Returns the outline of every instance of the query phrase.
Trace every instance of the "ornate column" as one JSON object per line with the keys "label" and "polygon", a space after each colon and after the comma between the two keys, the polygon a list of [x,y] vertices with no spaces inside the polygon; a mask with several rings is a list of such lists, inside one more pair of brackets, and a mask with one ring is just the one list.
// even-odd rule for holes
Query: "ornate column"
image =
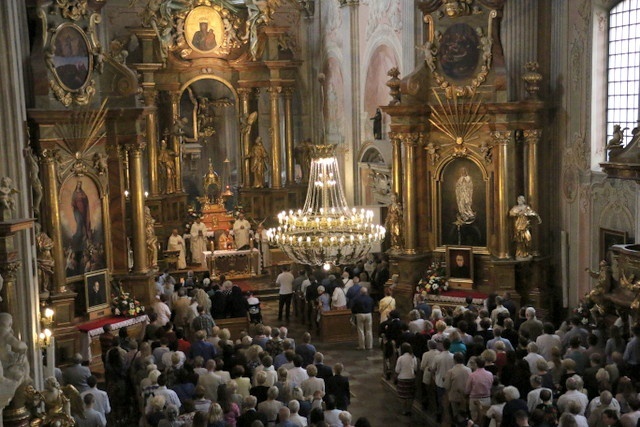
{"label": "ornate column", "polygon": [[274,86],[268,89],[270,96],[270,106],[271,126],[270,130],[271,136],[271,188],[278,189],[282,187],[281,176],[281,151],[280,122],[279,103],[280,95],[282,91],[282,87]]}
{"label": "ornate column", "polygon": [[147,110],[146,121],[147,149],[148,167],[148,175],[149,191],[151,196],[155,196],[159,194],[158,177],[158,155],[157,151],[158,143],[158,122],[156,102],[157,92],[154,85],[143,85],[143,94],[145,105]]}
{"label": "ornate column", "polygon": [[404,176],[405,184],[403,190],[403,215],[405,230],[405,234],[404,238],[405,244],[405,253],[410,254],[415,254],[417,246],[417,232],[416,228],[417,222],[417,204],[415,180],[416,180],[416,166],[415,162],[417,145],[421,138],[421,133],[413,132],[415,133],[405,133],[398,135],[405,149],[404,156],[404,164],[405,170]]}
{"label": "ornate column", "polygon": [[42,151],[41,156],[41,162],[43,167],[44,199],[47,210],[45,229],[54,242],[52,254],[55,263],[54,274],[54,284],[56,293],[62,293],[66,292],[66,278],[64,266],[66,265],[66,261],[62,241],[62,231],[60,225],[60,212],[58,196],[59,190],[58,185],[56,159],[55,161],[56,151],[47,149]]}
{"label": "ornate column", "polygon": [[510,237],[511,233],[508,214],[509,210],[508,187],[508,169],[510,166],[509,152],[508,148],[509,144],[512,140],[512,131],[495,131],[491,133],[497,148],[497,161],[496,188],[497,192],[496,205],[497,209],[496,216],[496,225],[498,233],[496,257],[500,259],[510,259]]}
{"label": "ornate column", "polygon": [[144,191],[142,179],[143,170],[142,159],[142,152],[144,148],[144,143],[132,143],[124,146],[129,156],[129,167],[131,180],[130,187],[130,201],[132,221],[132,240],[134,263],[133,269],[134,273],[144,273],[148,271],[146,248],[145,226],[144,219]]}
{"label": "ornate column", "polygon": [[[526,164],[525,165],[525,188],[527,203],[535,210],[539,212],[540,207],[539,202],[538,175],[538,159],[537,148],[542,136],[542,130],[538,129],[524,130]],[[531,255],[538,255],[538,243],[539,227],[532,227]]]}
{"label": "ornate column", "polygon": [[[170,135],[171,140],[168,144],[176,154],[175,161],[175,187],[177,193],[184,193],[182,182],[181,165],[181,157],[182,157],[180,136],[174,133]],[[170,92],[171,100],[171,106],[172,126],[175,121],[179,119],[179,105],[181,94],[178,90]]]}
{"label": "ornate column", "polygon": [[[250,170],[250,158],[251,132],[245,132],[241,130],[241,151],[242,155],[241,172],[242,179],[241,183],[243,187],[250,187],[251,183]],[[240,101],[240,107],[241,123],[248,118],[250,111],[250,96],[253,91],[253,88],[238,88],[237,90]]]}
{"label": "ornate column", "polygon": [[295,171],[294,154],[293,131],[292,102],[292,98],[294,89],[293,87],[286,87],[283,91],[284,95],[285,135],[285,147],[286,169],[286,181],[287,185],[291,185],[295,183]]}
{"label": "ornate column", "polygon": [[392,191],[400,197],[402,196],[402,156],[401,139],[396,132],[389,132],[388,135],[393,147],[392,148]]}

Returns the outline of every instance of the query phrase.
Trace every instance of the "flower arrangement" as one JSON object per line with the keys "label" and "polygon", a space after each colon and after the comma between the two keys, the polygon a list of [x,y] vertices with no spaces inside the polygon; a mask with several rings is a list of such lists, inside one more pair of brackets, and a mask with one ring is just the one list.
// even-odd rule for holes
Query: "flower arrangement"
{"label": "flower arrangement", "polygon": [[117,294],[112,299],[112,310],[113,314],[119,316],[121,315],[127,317],[136,317],[139,315],[144,313],[144,308],[139,301],[132,297],[131,297],[129,293],[122,291],[121,287],[119,286],[113,288],[117,290]]}
{"label": "flower arrangement", "polygon": [[448,291],[449,287],[448,281],[446,280],[445,273],[445,269],[438,261],[433,261],[426,271],[425,274],[418,284],[420,290],[429,294],[438,295],[443,292]]}
{"label": "flower arrangement", "polygon": [[581,323],[586,326],[592,322],[592,309],[594,305],[588,297],[585,299],[581,299],[578,305],[572,309],[572,314],[580,319]]}

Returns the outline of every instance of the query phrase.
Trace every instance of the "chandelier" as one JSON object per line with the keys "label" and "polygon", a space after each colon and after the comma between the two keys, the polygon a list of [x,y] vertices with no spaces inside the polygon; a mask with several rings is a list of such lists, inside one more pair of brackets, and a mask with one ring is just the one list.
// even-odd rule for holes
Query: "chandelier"
{"label": "chandelier", "polygon": [[278,215],[279,226],[267,231],[269,242],[275,244],[291,259],[300,264],[322,266],[327,270],[333,265],[351,265],[364,258],[370,251],[373,244],[381,242],[385,235],[385,228],[373,222],[373,214],[372,210],[349,208],[342,188],[335,151],[335,145],[311,145],[311,159],[309,182],[305,204],[303,209],[284,211]]}

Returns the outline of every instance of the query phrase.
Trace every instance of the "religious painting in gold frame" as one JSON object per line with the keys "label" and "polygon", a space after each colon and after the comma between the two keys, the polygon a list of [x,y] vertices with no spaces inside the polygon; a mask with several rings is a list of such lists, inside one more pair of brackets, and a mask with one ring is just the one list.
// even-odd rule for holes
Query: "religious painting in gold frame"
{"label": "religious painting in gold frame", "polygon": [[59,195],[60,217],[60,224],[62,235],[62,242],[66,260],[65,273],[68,282],[73,281],[79,276],[107,267],[107,260],[105,240],[105,209],[103,197],[97,183],[88,175],[78,176],[72,175],[62,184]]}
{"label": "religious painting in gold frame", "polygon": [[[74,23],[64,22],[53,30],[49,43],[45,48],[45,63],[53,77],[49,82],[49,86],[58,100],[67,107],[74,103],[78,105],[86,105],[95,93],[95,82],[93,75],[96,49],[100,49],[82,28]],[[90,22],[90,30],[95,31],[95,19]]]}
{"label": "religious painting in gold frame", "polygon": [[187,44],[194,50],[203,54],[215,52],[218,47],[224,45],[224,27],[221,15],[213,7],[204,6],[200,6],[193,9],[187,16],[185,20],[184,34]]}

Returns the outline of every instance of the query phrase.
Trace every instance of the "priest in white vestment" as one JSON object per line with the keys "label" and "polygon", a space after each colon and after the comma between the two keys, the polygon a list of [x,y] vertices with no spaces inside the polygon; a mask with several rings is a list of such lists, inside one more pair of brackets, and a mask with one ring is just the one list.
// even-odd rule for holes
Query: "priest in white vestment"
{"label": "priest in white vestment", "polygon": [[192,259],[193,263],[197,263],[204,266],[205,261],[205,257],[203,252],[207,250],[207,228],[205,224],[201,222],[201,218],[197,217],[191,227],[190,232],[190,244]]}
{"label": "priest in white vestment", "polygon": [[239,213],[237,220],[233,223],[233,233],[235,241],[236,248],[239,250],[248,250],[250,247],[250,238],[251,226],[248,220],[246,220],[243,213]]}
{"label": "priest in white vestment", "polygon": [[177,266],[178,269],[186,269],[186,256],[184,239],[178,233],[178,229],[173,229],[172,233],[169,238],[168,242],[167,251],[179,251]]}

